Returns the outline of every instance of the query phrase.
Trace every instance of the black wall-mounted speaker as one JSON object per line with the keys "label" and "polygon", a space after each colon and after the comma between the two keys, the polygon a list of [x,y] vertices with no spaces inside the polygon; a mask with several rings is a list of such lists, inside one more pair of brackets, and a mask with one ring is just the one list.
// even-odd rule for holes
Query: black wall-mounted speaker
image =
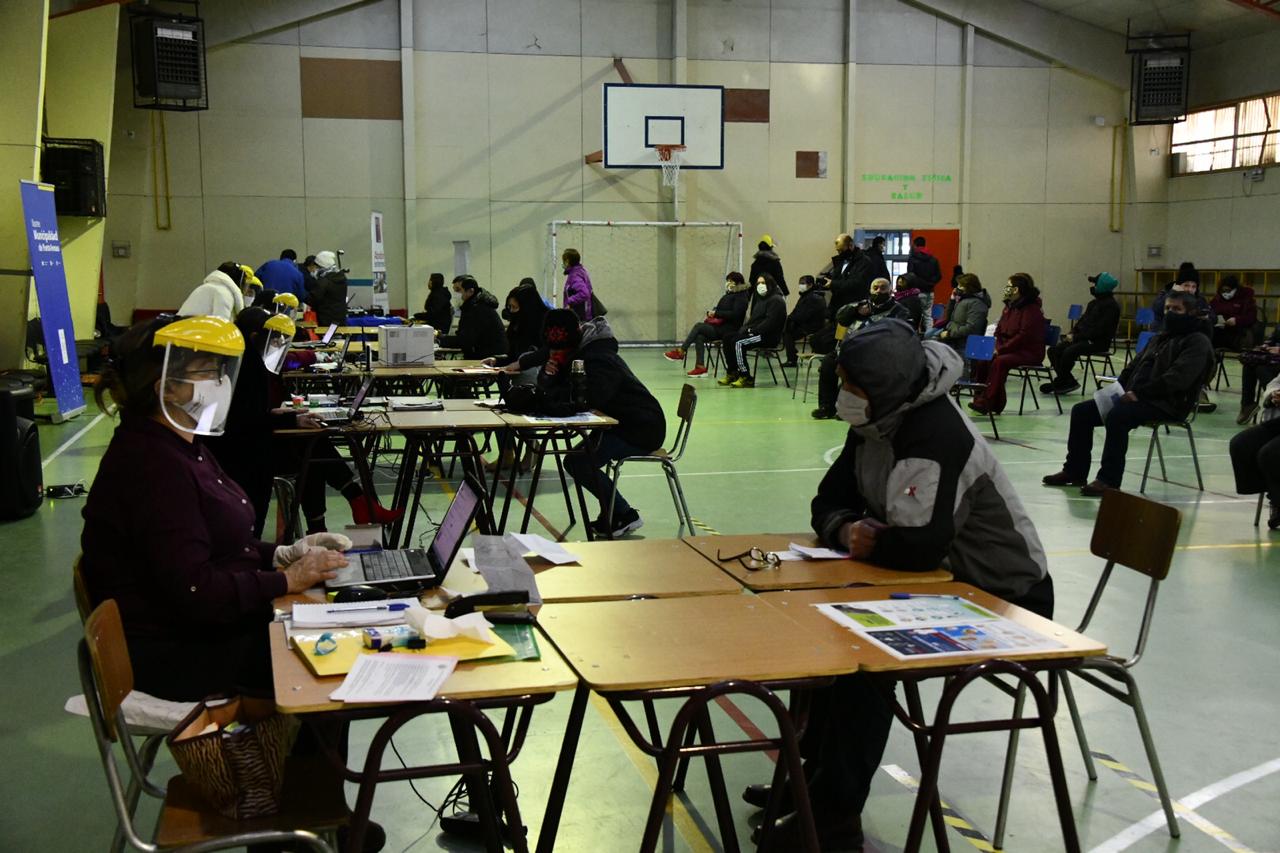
{"label": "black wall-mounted speaker", "polygon": [[90,139],[62,139],[45,137],[41,160],[41,176],[43,181],[55,186],[55,205],[59,216],[102,217],[106,216],[106,190],[103,146],[100,142]]}

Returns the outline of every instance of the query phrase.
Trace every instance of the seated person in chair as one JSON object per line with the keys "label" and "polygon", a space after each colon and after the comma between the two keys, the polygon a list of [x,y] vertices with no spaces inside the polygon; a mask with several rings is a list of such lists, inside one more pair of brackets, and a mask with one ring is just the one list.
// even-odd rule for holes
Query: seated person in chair
{"label": "seated person in chair", "polygon": [[1268,528],[1272,530],[1280,529],[1280,377],[1272,380],[1263,393],[1263,413],[1260,423],[1240,432],[1232,438],[1229,447],[1236,482],[1237,494],[1265,493],[1269,502]]}
{"label": "seated person in chair", "polygon": [[[868,326],[887,319],[896,319],[910,324],[909,308],[894,300],[888,279],[880,278],[871,282],[871,294],[868,299],[844,306],[837,313],[837,338],[843,339],[846,329],[850,331]],[[838,346],[823,356],[818,373],[818,408],[810,412],[814,419],[834,419],[837,415],[835,406],[839,384],[837,373],[837,359],[839,351]]]}
{"label": "seated person in chair", "polygon": [[1103,272],[1089,278],[1092,298],[1070,332],[1063,334],[1058,342],[1048,349],[1048,358],[1055,374],[1054,380],[1041,386],[1042,393],[1066,394],[1079,389],[1080,385],[1071,372],[1080,356],[1109,353],[1120,319],[1120,307],[1113,294],[1118,282],[1111,274]]}
{"label": "seated person in chair", "polygon": [[696,351],[695,366],[687,372],[687,376],[697,378],[707,375],[706,345],[723,340],[739,331],[746,317],[751,294],[743,275],[735,270],[726,274],[725,291],[714,308],[707,312],[703,320],[693,325],[681,346],[665,352],[664,357],[670,361],[684,361],[689,347],[693,345]]}
{"label": "seated person in chair", "polygon": [[940,340],[963,353],[969,335],[985,335],[991,303],[990,297],[976,274],[963,273],[958,276],[953,293],[953,301],[941,325],[927,332],[924,338]]}
{"label": "seated person in chair", "polygon": [[1216,294],[1209,304],[1215,316],[1215,326],[1213,332],[1213,343],[1216,350],[1241,351],[1251,342],[1252,327],[1256,324],[1258,311],[1253,288],[1241,284],[1237,276],[1227,275],[1220,279]]}
{"label": "seated person in chair", "polygon": [[[1193,313],[1197,304],[1195,294],[1176,291],[1170,293],[1165,304],[1164,330],[1155,336],[1117,379],[1125,394],[1117,400],[1104,421],[1094,398],[1087,399],[1072,406],[1066,459],[1060,472],[1043,477],[1044,484],[1052,486],[1081,486],[1081,495],[1099,497],[1109,488],[1119,489],[1122,482],[1130,432],[1143,425],[1162,421],[1181,422],[1193,412],[1201,389],[1213,374],[1216,364],[1211,343],[1203,328],[1203,319]],[[1093,431],[1101,425],[1105,430],[1105,441],[1097,478],[1087,481],[1092,459]]]}
{"label": "seated person in chair", "polygon": [[[950,346],[920,341],[905,322],[881,322],[850,333],[840,347],[838,412],[850,426],[844,448],[824,477],[811,504],[813,529],[825,545],[849,551],[852,558],[903,572],[948,568],[956,578],[1051,619],[1054,601],[1053,585],[1038,534],[997,459],[947,393],[962,373],[962,358]],[[841,676],[829,687],[815,691],[801,747],[820,849],[862,849],[861,816],[872,780],[879,767],[894,719],[890,703],[866,675]],[[802,849],[800,826],[793,814],[780,819],[772,850]],[[764,808],[772,791],[764,785],[748,787],[743,799]]]}
{"label": "seated person in chair", "polygon": [[462,301],[456,333],[451,335],[441,335],[438,342],[441,346],[459,348],[465,359],[482,359],[492,356],[503,356],[507,351],[506,335],[498,309],[498,299],[481,287],[476,279],[468,274],[455,277],[452,283],[453,291],[460,295]]}
{"label": "seated person in chair", "polygon": [[747,350],[759,347],[768,348],[776,347],[781,339],[787,317],[785,297],[780,293],[772,277],[767,272],[756,277],[755,292],[747,319],[739,331],[724,339],[722,346],[726,373],[718,382],[719,385],[741,388],[755,387],[747,362]]}
{"label": "seated person in chair", "polygon": [[787,319],[783,334],[783,342],[787,358],[782,368],[794,368],[798,366],[798,342],[820,330],[825,324],[826,304],[822,290],[815,287],[814,276],[804,275],[798,279],[799,298]]}
{"label": "seated person in chair", "polygon": [[274,597],[303,591],[331,577],[347,560],[335,550],[351,547],[346,537],[318,534],[280,548],[253,536],[254,511],[244,491],[225,473],[200,438],[222,432],[245,344],[241,334],[231,322],[211,317],[180,318],[164,315],[131,328],[119,341],[113,362],[98,381],[97,400],[102,409],[120,412],[121,420],[102,459],[83,510],[82,573],[92,605],[114,598],[120,609],[137,690],[172,701],[195,701],[216,693],[272,689],[268,634]]}
{"label": "seated person in chair", "polygon": [[1241,406],[1237,421],[1239,425],[1247,424],[1257,412],[1259,407],[1259,388],[1268,384],[1280,373],[1280,324],[1278,324],[1263,344],[1241,355]]}
{"label": "seated person in chair", "polygon": [[1042,364],[1045,354],[1046,322],[1042,311],[1039,291],[1028,273],[1015,273],[1009,278],[1004,295],[1005,306],[995,331],[995,357],[989,362],[974,363],[972,370],[973,379],[986,382],[986,388],[968,404],[969,408],[981,414],[1001,414],[1006,404],[1005,381],[1010,371],[1016,367]]}

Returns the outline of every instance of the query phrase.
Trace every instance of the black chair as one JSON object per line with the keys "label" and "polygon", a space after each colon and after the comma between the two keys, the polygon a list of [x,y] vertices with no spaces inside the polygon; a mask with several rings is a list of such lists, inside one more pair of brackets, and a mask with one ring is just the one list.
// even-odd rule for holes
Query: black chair
{"label": "black chair", "polygon": [[[1013,368],[1010,372],[1022,378],[1022,386],[1019,409],[1019,415],[1023,414],[1026,396],[1029,390],[1035,409],[1040,410],[1033,381],[1044,380],[1053,383],[1054,377],[1052,368],[1043,364],[1039,365],[1022,365]],[[1046,347],[1055,346],[1060,337],[1060,326],[1048,325],[1046,332]],[[1059,415],[1063,414],[1063,409],[1059,395],[1053,394]]]}

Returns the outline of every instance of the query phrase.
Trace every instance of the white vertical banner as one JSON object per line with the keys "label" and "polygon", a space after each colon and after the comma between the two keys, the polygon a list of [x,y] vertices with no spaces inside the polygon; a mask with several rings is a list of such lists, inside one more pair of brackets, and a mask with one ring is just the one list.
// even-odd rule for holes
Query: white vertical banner
{"label": "white vertical banner", "polygon": [[390,309],[386,270],[386,260],[384,240],[384,221],[383,212],[371,210],[371,257],[372,289],[371,306],[375,308],[381,308],[384,314],[390,314]]}

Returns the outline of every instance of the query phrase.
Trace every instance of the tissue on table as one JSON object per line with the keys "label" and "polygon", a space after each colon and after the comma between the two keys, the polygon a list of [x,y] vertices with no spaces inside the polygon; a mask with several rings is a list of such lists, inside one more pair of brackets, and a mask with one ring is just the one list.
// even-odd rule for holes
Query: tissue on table
{"label": "tissue on table", "polygon": [[489,644],[494,642],[489,623],[482,613],[474,612],[451,619],[419,607],[410,607],[404,614],[405,622],[416,630],[421,637],[429,642],[434,639],[446,639],[454,637],[464,637]]}

